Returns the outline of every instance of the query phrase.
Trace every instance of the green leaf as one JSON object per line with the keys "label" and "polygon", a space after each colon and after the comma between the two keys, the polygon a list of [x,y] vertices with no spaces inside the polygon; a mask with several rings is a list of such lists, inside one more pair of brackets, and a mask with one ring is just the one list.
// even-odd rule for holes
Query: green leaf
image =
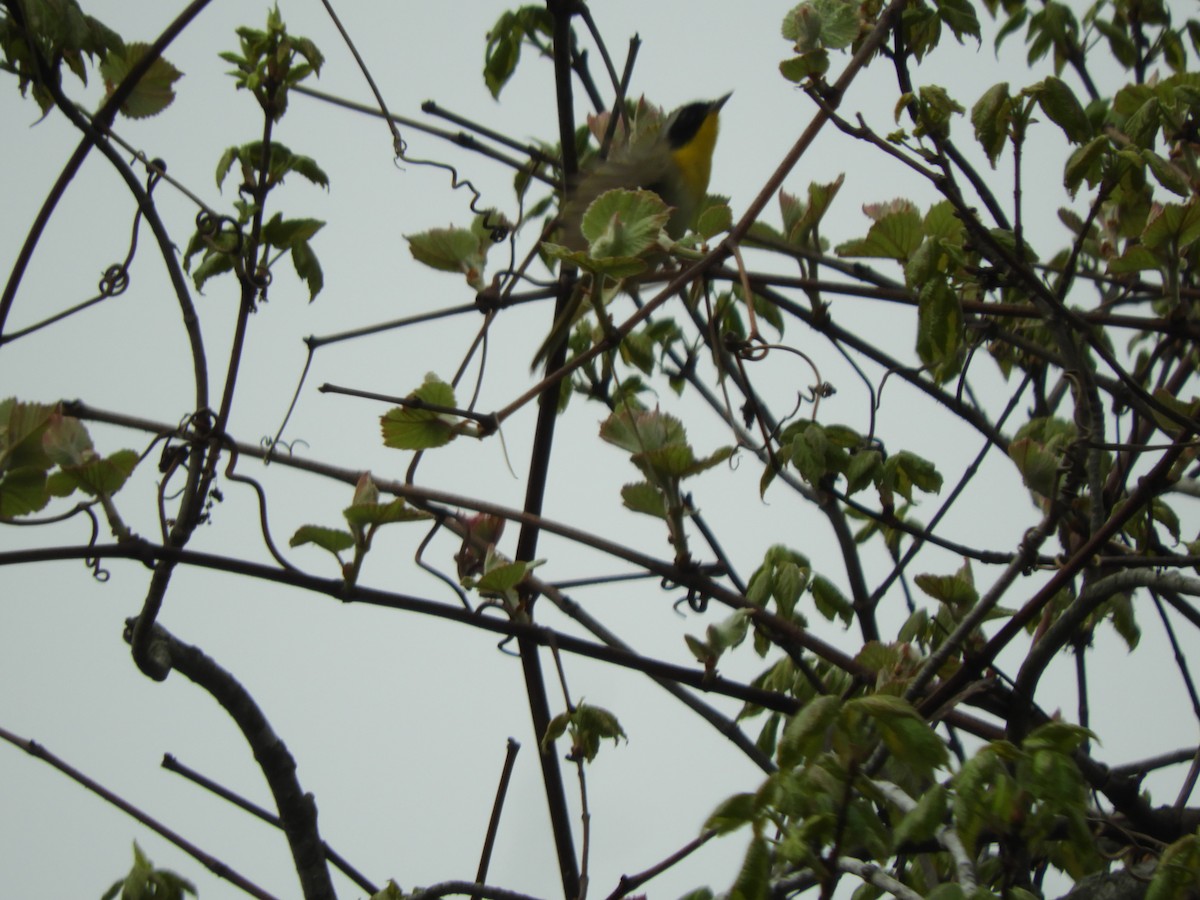
{"label": "green leaf", "polygon": [[1159,260],[1150,250],[1139,244],[1126,244],[1124,252],[1119,256],[1108,260],[1106,269],[1109,275],[1131,274],[1139,271],[1154,270],[1159,269]]}
{"label": "green leaf", "polygon": [[1007,81],[993,86],[984,93],[972,108],[971,119],[976,138],[986,153],[993,169],[1008,138],[1012,114],[1012,102]]}
{"label": "green leaf", "polygon": [[562,713],[552,719],[541,742],[543,752],[548,752],[553,743],[568,731],[572,739],[572,746],[567,758],[573,760],[593,761],[603,739],[610,739],[617,743],[626,736],[616,717],[607,710],[581,702],[574,710]]}
{"label": "green leaf", "polygon": [[1108,136],[1102,135],[1076,148],[1069,157],[1064,170],[1064,185],[1073,197],[1082,182],[1086,180],[1091,187],[1097,186],[1102,176],[1103,168],[1103,160],[1110,150],[1110,142]]}
{"label": "green leaf", "polygon": [[172,871],[164,869],[156,869],[135,842],[134,847],[134,863],[127,875],[113,884],[103,896],[102,900],[119,897],[125,900],[183,900],[185,893],[197,897],[197,892],[193,884]]}
{"label": "green leaf", "polygon": [[73,478],[80,489],[93,496],[111,496],[120,490],[136,466],[139,460],[138,452],[131,450],[117,451],[105,458],[96,458],[77,465],[61,467],[63,472]]}
{"label": "green leaf", "polygon": [[942,478],[932,463],[908,451],[900,451],[888,457],[883,466],[884,472],[882,483],[911,503],[913,487],[926,493],[939,493],[943,482]]}
{"label": "green leaf", "polygon": [[806,0],[795,7],[785,15],[781,28],[782,37],[793,43],[794,51],[803,54],[822,49],[838,50],[846,48],[859,35],[858,6],[853,0]]}
{"label": "green leaf", "polygon": [[56,415],[57,406],[22,402],[10,397],[0,401],[0,474],[9,468],[30,467],[44,470],[50,468],[52,464],[45,451],[42,438],[49,424]]}
{"label": "green leaf", "polygon": [[844,624],[849,624],[853,619],[854,613],[853,606],[845,596],[839,591],[835,585],[823,576],[815,576],[812,581],[810,589],[817,609],[827,620],[831,621],[835,618],[840,618]]}
{"label": "green leaf", "polygon": [[755,795],[751,793],[740,793],[727,798],[710,814],[703,827],[704,831],[715,830],[718,835],[729,833],[756,820],[758,811]]}
{"label": "green leaf", "polygon": [[1200,889],[1200,834],[1191,834],[1183,837],[1168,846],[1161,856],[1153,877],[1145,895],[1145,900],[1174,900]]}
{"label": "green leaf", "polygon": [[51,495],[47,486],[47,475],[44,469],[36,467],[14,467],[0,474],[0,519],[11,518],[36,512],[44,508],[49,502]]}
{"label": "green leaf", "polygon": [[915,206],[907,201],[895,201],[890,204],[869,207],[867,211],[875,220],[865,238],[844,243],[836,248],[837,255],[842,256],[895,259],[905,263],[920,246],[924,237],[921,218]]}
{"label": "green leaf", "polygon": [[1189,179],[1184,172],[1168,161],[1150,150],[1144,149],[1140,155],[1155,178],[1164,188],[1179,196],[1186,198],[1191,197],[1191,187]]}
{"label": "green leaf", "polygon": [[882,471],[883,456],[878,450],[862,450],[852,454],[846,468],[845,475],[847,482],[846,492],[848,496],[864,488],[878,479]]}
{"label": "green leaf", "polygon": [[780,738],[777,754],[780,768],[792,768],[823,748],[826,732],[836,722],[842,708],[842,701],[835,695],[823,695],[814,698],[789,720]]}
{"label": "green leaf", "polygon": [[291,248],[291,257],[296,274],[308,285],[311,303],[323,287],[323,272],[317,258],[307,241],[295,243]]}
{"label": "green leaf", "polygon": [[721,622],[707,626],[706,633],[708,640],[708,646],[720,654],[726,650],[739,646],[744,640],[748,631],[750,611],[746,609],[738,609]]}
{"label": "green leaf", "polygon": [[281,249],[290,249],[298,243],[305,243],[317,234],[323,227],[325,223],[320,220],[308,218],[283,220],[281,213],[276,213],[262,228],[262,239],[272,246]]}
{"label": "green leaf", "polygon": [[662,519],[666,519],[666,512],[665,499],[661,491],[646,481],[623,485],[621,494],[624,504],[628,509]]}
{"label": "green leaf", "polygon": [[801,595],[807,583],[808,570],[791,561],[786,560],[780,562],[775,568],[774,576],[772,580],[772,596],[780,615],[790,618]]}
{"label": "green leaf", "polygon": [[766,900],[769,896],[770,855],[765,838],[755,835],[747,849],[743,864],[737,878],[728,895],[728,900]]}
{"label": "green leaf", "polygon": [[886,746],[899,763],[915,773],[929,777],[935,768],[943,767],[948,763],[949,754],[945,744],[907,701],[893,695],[875,694],[847,701],[846,712],[862,712],[871,717],[878,726]]}
{"label": "green leaf", "polygon": [[548,45],[552,36],[553,17],[546,7],[529,5],[516,10],[504,12],[488,32],[485,50],[484,81],[494,99],[498,99],[501,92],[514,73],[519,62],[523,43],[528,42],[536,46]]}
{"label": "green leaf", "polygon": [[[184,74],[160,56],[150,66],[121,106],[121,113],[129,118],[138,119],[157,115],[173,101],[175,96],[172,85]],[[138,42],[110,49],[99,69],[105,81],[106,92],[109,96],[150,49],[150,44]]]}
{"label": "green leaf", "polygon": [[958,296],[944,277],[935,277],[923,282],[918,291],[918,312],[916,349],[923,363],[930,367],[936,380],[941,383],[957,374],[964,327],[961,305]]}
{"label": "green leaf", "polygon": [[48,422],[42,437],[43,446],[50,461],[63,467],[78,465],[96,458],[93,443],[86,429],[78,419],[55,413]]}
{"label": "green leaf", "polygon": [[[713,203],[707,201],[696,217],[695,231],[705,240],[709,240],[726,231],[732,226],[732,211],[727,200],[723,202]],[[715,199],[709,196],[708,200]]]}
{"label": "green leaf", "polygon": [[483,289],[487,250],[491,245],[489,241],[480,241],[480,236],[471,229],[449,227],[404,236],[409,245],[410,252],[417,261],[437,270],[462,273],[470,285],[477,289]]}
{"label": "green leaf", "polygon": [[970,0],[935,0],[939,18],[948,26],[961,44],[964,36],[974,37],[977,41],[981,40],[980,24],[976,15],[974,7]]}
{"label": "green leaf", "polygon": [[296,547],[311,543],[334,554],[350,549],[355,546],[355,539],[353,535],[343,530],[313,525],[307,525],[299,527],[289,541],[289,546]]}
{"label": "green leaf", "polygon": [[479,591],[502,594],[516,587],[524,578],[530,567],[526,561],[505,563],[495,567],[486,572],[476,583],[476,587]]}
{"label": "green leaf", "polygon": [[1193,198],[1184,204],[1169,204],[1153,208],[1142,235],[1142,243],[1150,250],[1163,249],[1172,254],[1181,254],[1200,238],[1200,203]]}
{"label": "green leaf", "polygon": [[806,202],[794,195],[788,193],[781,188],[778,196],[783,219],[784,237],[789,243],[802,244],[809,242],[813,233],[829,210],[845,179],[844,174],[838,176],[834,181],[824,184],[815,182],[809,183]]}
{"label": "green leaf", "polygon": [[1059,126],[1072,143],[1079,144],[1087,142],[1094,136],[1091,122],[1083,108],[1068,85],[1057,77],[1051,76],[1026,90],[1032,93],[1041,108],[1052,121]]}
{"label": "green leaf", "polygon": [[917,585],[932,598],[953,608],[966,610],[974,607],[979,598],[974,582],[972,570],[968,559],[954,575],[943,575],[919,574],[914,579]]}
{"label": "green leaf", "polygon": [[[418,407],[396,407],[381,417],[381,428],[385,446],[398,449],[421,450],[444,446],[456,437],[459,420],[456,416]],[[430,372],[421,386],[408,396],[412,400],[452,409],[456,405],[453,389]]]}
{"label": "green leaf", "polygon": [[610,258],[628,259],[637,257],[658,244],[659,237],[671,216],[670,209],[658,194],[648,190],[615,189],[603,193],[587,207],[581,222],[581,230],[589,245],[589,256],[595,260]]}
{"label": "green leaf", "polygon": [[812,78],[821,78],[829,69],[830,65],[828,52],[822,49],[818,49],[780,62],[779,69],[782,76],[789,81],[795,83],[800,83]]}
{"label": "green leaf", "polygon": [[346,508],[343,512],[346,521],[353,527],[363,528],[398,522],[410,522],[431,519],[430,513],[408,506],[402,497],[386,503],[357,503]]}
{"label": "green leaf", "polygon": [[405,900],[405,895],[403,891],[393,880],[389,880],[388,884],[381,890],[371,896],[370,900]]}
{"label": "green leaf", "polygon": [[914,808],[905,814],[894,830],[892,836],[893,848],[898,850],[906,844],[914,844],[923,842],[932,838],[943,823],[948,805],[947,793],[944,787],[935,784],[932,788],[924,792]]}
{"label": "green leaf", "polygon": [[625,407],[609,416],[601,426],[600,437],[607,442],[632,453],[658,449],[671,445],[686,445],[686,431],[678,418],[657,410],[635,410]]}

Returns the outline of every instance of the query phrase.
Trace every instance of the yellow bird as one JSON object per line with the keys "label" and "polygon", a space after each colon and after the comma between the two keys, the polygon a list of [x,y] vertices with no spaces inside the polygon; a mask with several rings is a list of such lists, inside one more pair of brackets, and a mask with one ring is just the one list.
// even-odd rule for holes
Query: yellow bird
{"label": "yellow bird", "polygon": [[[666,226],[667,234],[674,239],[682,237],[692,222],[707,193],[719,123],[719,112],[731,95],[727,94],[719,99],[689,103],[675,110],[666,117],[655,134],[641,138],[616,152],[586,175],[570,193],[561,215],[563,226],[563,244],[573,250],[586,250],[588,245],[581,232],[581,222],[588,207],[602,194],[615,189],[644,189],[656,193],[673,211]],[[543,361],[565,340],[581,306],[583,294],[578,288],[535,357],[534,367]]]}

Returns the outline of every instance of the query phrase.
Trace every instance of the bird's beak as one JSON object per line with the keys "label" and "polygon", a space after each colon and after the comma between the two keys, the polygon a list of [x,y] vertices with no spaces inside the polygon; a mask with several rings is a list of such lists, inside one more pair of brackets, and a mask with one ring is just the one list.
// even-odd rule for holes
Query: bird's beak
{"label": "bird's beak", "polygon": [[731,97],[733,92],[730,92],[716,100],[712,101],[711,106],[711,112],[718,112],[729,99]]}

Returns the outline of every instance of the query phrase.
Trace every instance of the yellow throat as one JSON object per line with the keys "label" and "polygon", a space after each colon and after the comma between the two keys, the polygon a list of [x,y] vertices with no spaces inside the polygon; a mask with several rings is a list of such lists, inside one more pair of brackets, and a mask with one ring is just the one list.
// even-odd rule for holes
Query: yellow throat
{"label": "yellow throat", "polygon": [[707,191],[711,173],[712,160],[718,133],[719,121],[719,108],[714,108],[708,112],[694,137],[682,146],[670,152],[688,196],[700,201]]}

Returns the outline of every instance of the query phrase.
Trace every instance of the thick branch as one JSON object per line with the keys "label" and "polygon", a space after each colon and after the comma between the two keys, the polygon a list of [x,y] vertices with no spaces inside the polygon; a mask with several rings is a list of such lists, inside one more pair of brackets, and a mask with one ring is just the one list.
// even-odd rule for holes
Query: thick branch
{"label": "thick branch", "polygon": [[[156,624],[149,632],[155,657],[166,660],[173,668],[213,696],[235,721],[253,751],[271,790],[290,846],[305,900],[336,900],[317,826],[317,809],[312,795],[303,792],[295,773],[295,761],[249,693],[234,677],[196,647],[183,643]],[[129,619],[125,634],[127,642],[132,640],[134,622]]]}

